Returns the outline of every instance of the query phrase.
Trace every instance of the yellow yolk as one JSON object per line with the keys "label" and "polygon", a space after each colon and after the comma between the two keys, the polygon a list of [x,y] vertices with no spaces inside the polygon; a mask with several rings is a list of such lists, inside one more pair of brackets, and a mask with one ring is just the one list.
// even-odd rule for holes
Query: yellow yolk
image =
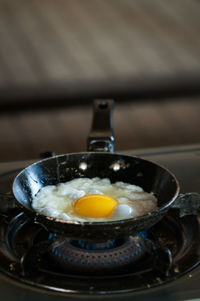
{"label": "yellow yolk", "polygon": [[111,197],[105,195],[97,194],[88,194],[76,200],[73,206],[74,211],[79,214],[82,215],[90,217],[96,217],[98,218],[110,216],[111,214],[118,203],[116,200]]}

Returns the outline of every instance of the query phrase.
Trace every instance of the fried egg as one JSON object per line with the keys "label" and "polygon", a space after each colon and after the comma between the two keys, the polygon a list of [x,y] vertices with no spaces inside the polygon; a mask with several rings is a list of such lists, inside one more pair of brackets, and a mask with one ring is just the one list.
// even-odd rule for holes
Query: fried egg
{"label": "fried egg", "polygon": [[113,183],[107,178],[102,179],[98,177],[93,178],[77,178],[65,183],[60,183],[56,185],[49,185],[42,188],[32,200],[32,208],[39,213],[55,218],[66,220],[86,222],[101,222],[119,220],[131,218],[147,214],[157,209],[157,200],[153,193],[146,193],[141,187],[131,184],[123,182],[117,182]]}

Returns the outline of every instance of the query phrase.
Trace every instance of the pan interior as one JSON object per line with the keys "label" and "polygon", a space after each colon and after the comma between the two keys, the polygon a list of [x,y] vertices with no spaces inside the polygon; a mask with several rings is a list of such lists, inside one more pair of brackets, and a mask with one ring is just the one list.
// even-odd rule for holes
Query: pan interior
{"label": "pan interior", "polygon": [[95,177],[108,178],[113,182],[120,181],[140,186],[147,192],[153,192],[158,199],[159,208],[165,206],[174,196],[177,192],[177,183],[173,175],[163,168],[154,163],[135,157],[116,154],[96,153],[77,153],[58,156],[37,162],[24,169],[15,179],[13,185],[13,192],[18,202],[24,207],[29,210],[32,210],[31,206],[31,202],[33,198],[41,188],[47,185],[55,185],[59,183],[63,183],[71,180],[75,178],[84,177],[91,178]]}

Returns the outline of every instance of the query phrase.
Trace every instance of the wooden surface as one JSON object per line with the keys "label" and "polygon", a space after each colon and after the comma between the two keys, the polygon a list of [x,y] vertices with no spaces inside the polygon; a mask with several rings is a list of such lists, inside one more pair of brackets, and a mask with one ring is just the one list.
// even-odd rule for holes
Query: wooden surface
{"label": "wooden surface", "polygon": [[[27,111],[12,113],[5,113],[0,115],[0,135],[1,139],[0,156],[0,162],[7,161],[33,159],[38,158],[40,152],[49,151],[54,151],[58,154],[82,151],[86,151],[86,140],[90,129],[92,118],[92,106],[85,106],[66,108],[43,111]],[[131,102],[127,103],[116,103],[113,117],[114,129],[116,140],[116,151],[131,149],[146,148],[194,143],[199,143],[200,139],[200,121],[199,117],[200,107],[200,97],[199,99],[163,100],[160,102],[136,103]]]}
{"label": "wooden surface", "polygon": [[179,86],[180,90],[188,86],[199,88],[200,82],[200,2],[196,0],[68,0],[0,0],[0,103],[5,103],[12,99],[14,101],[36,99],[46,99],[47,104],[51,97],[64,97],[68,99],[72,97],[87,96],[95,97],[129,92],[133,95],[137,92],[143,93],[155,90],[162,90],[169,91],[171,87]]}

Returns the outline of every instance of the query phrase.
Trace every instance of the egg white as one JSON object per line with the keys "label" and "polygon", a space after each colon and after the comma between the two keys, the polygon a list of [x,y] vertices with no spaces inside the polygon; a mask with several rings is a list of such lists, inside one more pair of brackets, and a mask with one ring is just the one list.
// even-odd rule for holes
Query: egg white
{"label": "egg white", "polygon": [[[50,217],[66,220],[86,222],[94,222],[120,220],[144,215],[157,209],[157,198],[151,193],[146,192],[140,187],[129,183],[119,182],[111,183],[109,179],[107,178],[102,179],[98,177],[93,178],[77,178],[65,183],[60,183],[56,185],[51,185],[43,187],[32,200],[32,208],[36,211]],[[91,217],[81,216],[74,212],[73,205],[76,200],[88,194],[103,194],[111,197],[117,200],[118,204],[113,211],[113,213],[108,217],[97,218]]]}

